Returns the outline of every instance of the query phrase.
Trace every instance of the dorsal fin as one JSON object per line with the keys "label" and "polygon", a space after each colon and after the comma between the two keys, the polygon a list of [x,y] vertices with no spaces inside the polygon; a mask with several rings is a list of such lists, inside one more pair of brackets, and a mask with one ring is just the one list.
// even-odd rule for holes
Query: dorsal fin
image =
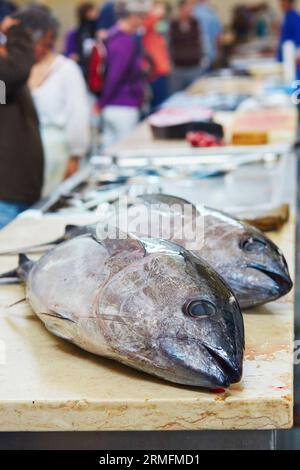
{"label": "dorsal fin", "polygon": [[142,243],[147,254],[161,253],[162,254],[173,254],[182,255],[185,251],[182,247],[175,243],[171,241],[161,239],[141,238],[140,241]]}
{"label": "dorsal fin", "polygon": [[161,204],[169,206],[170,208],[173,206],[179,206],[183,211],[186,206],[190,206],[193,208],[193,212],[197,213],[197,209],[193,204],[186,200],[175,196],[172,196],[164,194],[158,194],[160,193],[156,194],[152,194],[139,196],[138,199],[145,203],[150,205],[153,204]]}
{"label": "dorsal fin", "polygon": [[68,241],[79,236],[85,235],[90,233],[91,229],[91,226],[81,226],[71,225],[67,225],[65,229],[64,237],[64,241]]}
{"label": "dorsal fin", "polygon": [[146,256],[146,251],[144,246],[142,242],[136,237],[132,237],[119,229],[108,225],[98,224],[89,228],[92,238],[104,247],[111,256],[116,256],[128,254],[134,257],[141,258]]}

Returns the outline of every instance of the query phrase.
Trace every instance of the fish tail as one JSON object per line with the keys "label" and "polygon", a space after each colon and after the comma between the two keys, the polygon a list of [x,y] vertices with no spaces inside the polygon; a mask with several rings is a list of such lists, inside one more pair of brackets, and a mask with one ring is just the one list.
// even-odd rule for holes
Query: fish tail
{"label": "fish tail", "polygon": [[16,284],[20,283],[25,282],[34,264],[35,263],[26,256],[27,255],[21,254],[19,256],[19,263],[17,268],[1,275],[0,276],[0,285],[11,284]]}

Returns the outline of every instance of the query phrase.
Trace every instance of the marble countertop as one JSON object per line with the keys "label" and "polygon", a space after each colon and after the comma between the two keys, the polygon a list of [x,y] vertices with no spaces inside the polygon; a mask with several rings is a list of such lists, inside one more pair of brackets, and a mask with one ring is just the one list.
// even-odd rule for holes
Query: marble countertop
{"label": "marble countertop", "polygon": [[[293,365],[294,309],[293,292],[287,297],[267,306],[245,314],[246,334],[246,344],[245,369],[243,381],[223,394],[216,394],[168,384],[110,361],[89,354],[49,334],[25,302],[9,307],[24,297],[24,289],[19,286],[2,286],[0,290],[0,431],[75,431],[186,430],[281,429],[291,427],[293,422]],[[20,218],[0,233],[0,250],[38,242],[46,242],[61,234],[64,226],[63,220],[55,217],[33,218]],[[292,220],[281,232],[271,236],[283,250],[293,271],[295,247],[295,225]],[[15,267],[16,258],[0,258],[0,273]]]}

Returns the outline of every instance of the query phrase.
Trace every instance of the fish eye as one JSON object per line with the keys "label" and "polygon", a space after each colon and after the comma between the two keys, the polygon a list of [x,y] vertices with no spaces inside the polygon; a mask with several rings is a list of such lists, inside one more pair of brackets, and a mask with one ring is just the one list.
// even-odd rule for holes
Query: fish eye
{"label": "fish eye", "polygon": [[211,316],[215,314],[216,312],[216,308],[211,302],[204,300],[193,300],[195,301],[190,301],[185,304],[184,309],[184,313],[188,315],[193,318],[206,318]]}
{"label": "fish eye", "polygon": [[264,251],[266,247],[266,243],[262,240],[258,238],[254,237],[249,237],[247,238],[242,240],[240,244],[241,248],[245,251],[251,253],[260,253]]}

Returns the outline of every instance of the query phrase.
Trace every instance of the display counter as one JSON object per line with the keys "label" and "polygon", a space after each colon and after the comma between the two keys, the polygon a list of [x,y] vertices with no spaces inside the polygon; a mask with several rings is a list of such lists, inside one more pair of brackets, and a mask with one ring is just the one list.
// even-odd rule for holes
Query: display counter
{"label": "display counter", "polygon": [[[108,444],[116,448],[183,448],[190,444],[194,448],[274,448],[274,430],[291,428],[293,424],[294,302],[293,292],[278,301],[244,313],[246,332],[246,347],[243,381],[224,392],[217,393],[169,384],[111,361],[87,353],[49,334],[26,302],[17,303],[24,298],[24,287],[12,285],[0,287],[0,432],[35,432],[35,448],[59,446],[60,435],[55,433],[78,431],[78,433],[63,435],[70,448],[77,448],[83,441],[85,448],[105,449]],[[53,240],[63,233],[66,222],[62,216],[38,213],[22,216],[0,233],[1,251]],[[295,168],[293,165],[287,187],[287,201],[292,209],[292,216],[283,229],[269,235],[286,255],[293,278],[295,261]],[[111,155],[147,149],[159,152],[162,147],[187,149],[187,142],[171,142],[153,141],[148,125],[143,123],[124,141],[110,150]],[[0,257],[0,272],[5,272],[15,267],[16,257]],[[225,123],[228,133],[233,119],[232,113],[221,113],[218,118]],[[74,215],[67,223],[83,223],[83,217]]]}

